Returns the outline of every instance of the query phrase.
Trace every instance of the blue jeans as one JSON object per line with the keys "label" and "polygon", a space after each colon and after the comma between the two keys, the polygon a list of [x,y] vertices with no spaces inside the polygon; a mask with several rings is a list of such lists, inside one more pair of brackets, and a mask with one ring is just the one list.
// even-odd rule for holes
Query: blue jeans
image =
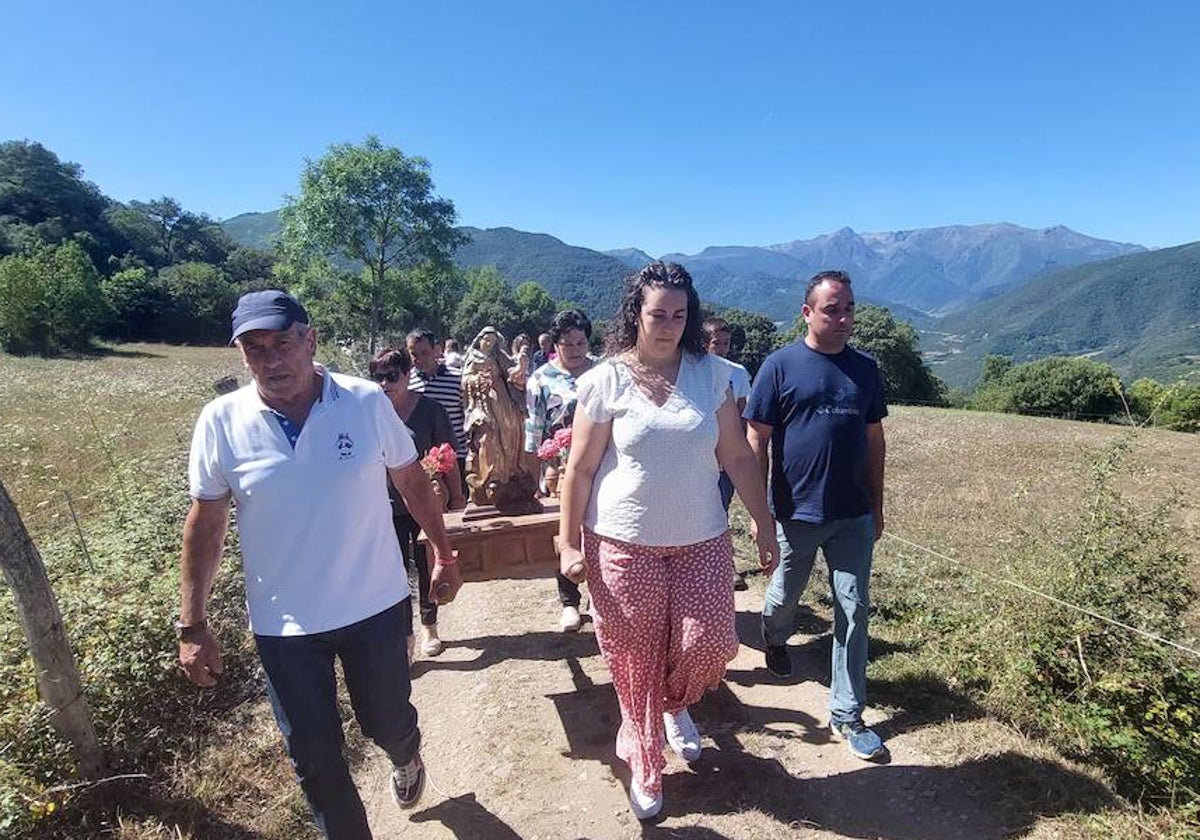
{"label": "blue jeans", "polygon": [[254,636],[266,676],[269,698],[301,786],[319,829],[331,840],[371,840],[364,808],[342,753],[343,733],[338,709],[334,662],[339,657],[353,709],[361,730],[389,755],[394,765],[405,765],[419,753],[420,739],[416,710],[409,701],[411,688],[406,639],[412,628],[411,600],[407,598],[387,610],[349,626],[317,634],[290,637]]}
{"label": "blue jeans", "polygon": [[799,600],[805,589],[819,548],[825,557],[834,604],[834,626],[829,703],[832,720],[836,723],[859,721],[866,702],[866,670],[868,658],[868,629],[869,585],[874,542],[874,519],[870,513],[863,516],[819,524],[797,521],[781,521],[776,524],[781,558],[766,593],[762,618],[764,638],[769,645],[784,645],[795,630]]}

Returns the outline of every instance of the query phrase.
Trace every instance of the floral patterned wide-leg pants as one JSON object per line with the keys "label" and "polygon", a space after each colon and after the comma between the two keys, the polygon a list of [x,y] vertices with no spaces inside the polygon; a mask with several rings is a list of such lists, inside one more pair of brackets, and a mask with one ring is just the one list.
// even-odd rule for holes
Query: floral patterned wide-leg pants
{"label": "floral patterned wide-leg pants", "polygon": [[701,543],[677,547],[641,546],[605,538],[584,530],[584,551],[598,642],[619,699],[622,721],[616,743],[617,756],[628,764],[633,778],[644,792],[655,796],[661,791],[664,756],[663,712],[678,712],[698,700],[705,691],[717,686],[738,649],[732,585],[732,544],[728,532]]}

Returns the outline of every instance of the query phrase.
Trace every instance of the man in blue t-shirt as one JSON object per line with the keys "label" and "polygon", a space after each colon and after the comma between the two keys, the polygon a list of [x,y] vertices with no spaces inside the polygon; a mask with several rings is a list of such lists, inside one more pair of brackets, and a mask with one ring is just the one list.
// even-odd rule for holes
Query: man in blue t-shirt
{"label": "man in blue t-shirt", "polygon": [[768,670],[777,677],[791,677],[792,666],[785,640],[795,631],[799,600],[808,582],[818,547],[825,557],[834,599],[834,635],[830,692],[831,730],[846,741],[852,753],[863,759],[874,759],[886,752],[882,740],[863,723],[868,651],[867,621],[873,544],[883,532],[884,435],[881,421],[887,414],[881,375],[874,359],[846,345],[854,324],[854,298],[849,275],[840,271],[823,271],[810,279],[801,311],[808,328],[804,340],[776,351],[765,360],[756,377],[744,413],[749,441],[770,481],[769,493],[776,519],[781,555],[766,595],[762,623]]}

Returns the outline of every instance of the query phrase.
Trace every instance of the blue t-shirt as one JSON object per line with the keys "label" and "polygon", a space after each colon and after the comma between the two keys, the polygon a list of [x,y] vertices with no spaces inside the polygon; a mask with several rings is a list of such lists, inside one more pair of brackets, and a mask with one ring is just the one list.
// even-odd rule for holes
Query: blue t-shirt
{"label": "blue t-shirt", "polygon": [[872,511],[867,478],[867,453],[866,424],[878,422],[887,415],[882,379],[875,359],[850,347],[831,355],[820,353],[800,341],[778,350],[767,357],[756,375],[743,417],[774,427],[771,442],[772,469],[770,495],[775,518],[819,523],[860,516]]}

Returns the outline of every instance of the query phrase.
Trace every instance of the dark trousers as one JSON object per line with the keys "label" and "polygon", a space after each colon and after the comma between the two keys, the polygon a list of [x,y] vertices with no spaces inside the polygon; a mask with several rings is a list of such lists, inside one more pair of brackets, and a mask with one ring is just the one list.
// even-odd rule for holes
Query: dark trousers
{"label": "dark trousers", "polygon": [[421,624],[425,626],[436,625],[438,617],[438,604],[430,599],[431,573],[426,548],[417,541],[421,529],[418,523],[409,515],[393,516],[393,522],[400,544],[406,568],[411,579],[415,568],[417,583],[417,590]]}
{"label": "dark trousers", "polygon": [[581,603],[581,594],[579,586],[559,572],[556,576],[559,599],[563,607],[573,607],[578,608]]}
{"label": "dark trousers", "polygon": [[318,827],[329,840],[371,840],[364,808],[342,753],[343,731],[338,709],[334,659],[340,659],[354,713],[362,732],[384,750],[396,766],[405,765],[418,755],[420,744],[417,713],[410,701],[411,685],[405,640],[411,628],[411,604],[408,598],[377,615],[343,628],[304,636],[277,637],[256,635],[255,639],[267,680],[269,699],[301,786]]}
{"label": "dark trousers", "polygon": [[728,475],[724,471],[720,471],[718,485],[724,510],[728,513],[731,502],[734,492],[734,485]]}

